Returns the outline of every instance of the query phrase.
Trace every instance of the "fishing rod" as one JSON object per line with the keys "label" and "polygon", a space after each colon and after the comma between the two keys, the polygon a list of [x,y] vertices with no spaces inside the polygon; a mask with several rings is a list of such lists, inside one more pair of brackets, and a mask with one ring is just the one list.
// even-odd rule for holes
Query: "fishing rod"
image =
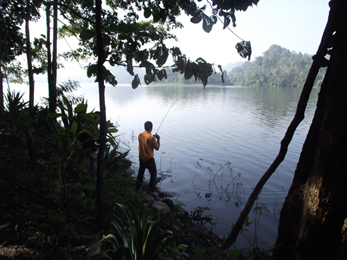
{"label": "fishing rod", "polygon": [[175,103],[175,101],[170,107],[163,119],[158,128],[155,135],[157,135],[158,132],[161,126],[168,114],[171,109]]}

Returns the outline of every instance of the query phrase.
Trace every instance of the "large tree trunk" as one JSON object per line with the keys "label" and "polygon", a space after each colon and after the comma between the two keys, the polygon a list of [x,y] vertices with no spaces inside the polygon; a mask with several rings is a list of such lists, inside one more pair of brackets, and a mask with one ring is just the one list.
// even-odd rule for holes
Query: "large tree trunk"
{"label": "large tree trunk", "polygon": [[329,19],[336,18],[336,32],[333,40],[331,57],[328,69],[319,95],[316,112],[298,163],[293,182],[281,213],[274,256],[278,259],[347,259],[347,140],[346,136],[347,130],[347,53],[346,49],[347,43],[347,0],[332,0]]}

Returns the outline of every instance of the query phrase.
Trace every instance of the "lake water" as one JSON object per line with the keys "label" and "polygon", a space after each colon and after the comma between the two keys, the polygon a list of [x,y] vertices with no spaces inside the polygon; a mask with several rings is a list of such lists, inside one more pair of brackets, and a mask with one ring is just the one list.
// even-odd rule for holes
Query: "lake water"
{"label": "lake water", "polygon": [[[130,158],[134,163],[133,167],[136,171],[138,166],[137,136],[143,129],[144,122],[149,120],[154,123],[154,134],[168,111],[169,111],[158,132],[161,137],[161,147],[155,154],[159,175],[163,177],[158,185],[162,190],[172,193],[174,201],[183,203],[185,209],[190,212],[199,207],[206,207],[211,210],[204,213],[213,216],[213,224],[208,227],[222,237],[226,237],[231,230],[232,225],[237,219],[253,188],[278,154],[280,143],[294,115],[301,90],[294,88],[275,88],[223,87],[207,86],[205,90],[200,86],[144,86],[134,90],[129,86],[106,87],[106,107],[107,119],[118,123],[122,150],[131,149]],[[304,121],[300,124],[290,145],[286,158],[266,184],[258,199],[262,214],[258,214],[253,210],[250,214],[251,225],[239,237],[234,245],[245,249],[255,243],[262,248],[269,248],[275,244],[279,214],[292,181],[297,162],[315,110],[318,92],[315,88],[312,93]],[[88,101],[89,109],[99,109],[97,84],[83,84],[78,94],[83,94]],[[35,95],[45,96],[46,88]],[[147,172],[145,178],[150,180]]]}

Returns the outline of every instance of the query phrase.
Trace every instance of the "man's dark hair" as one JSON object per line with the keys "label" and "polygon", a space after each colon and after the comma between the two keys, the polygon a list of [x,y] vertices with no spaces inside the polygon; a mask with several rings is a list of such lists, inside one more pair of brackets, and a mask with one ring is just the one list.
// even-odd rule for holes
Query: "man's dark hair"
{"label": "man's dark hair", "polygon": [[148,121],[146,123],[145,121],[144,127],[146,131],[151,131],[153,127],[153,126],[152,122]]}

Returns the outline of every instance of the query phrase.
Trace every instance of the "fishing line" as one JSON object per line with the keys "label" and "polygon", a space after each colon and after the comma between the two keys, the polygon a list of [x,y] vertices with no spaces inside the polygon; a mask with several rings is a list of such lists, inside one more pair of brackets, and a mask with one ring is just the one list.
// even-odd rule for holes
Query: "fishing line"
{"label": "fishing line", "polygon": [[156,132],[156,134],[157,134],[161,126],[169,112],[175,103],[175,101],[170,107],[163,119],[158,128]]}

